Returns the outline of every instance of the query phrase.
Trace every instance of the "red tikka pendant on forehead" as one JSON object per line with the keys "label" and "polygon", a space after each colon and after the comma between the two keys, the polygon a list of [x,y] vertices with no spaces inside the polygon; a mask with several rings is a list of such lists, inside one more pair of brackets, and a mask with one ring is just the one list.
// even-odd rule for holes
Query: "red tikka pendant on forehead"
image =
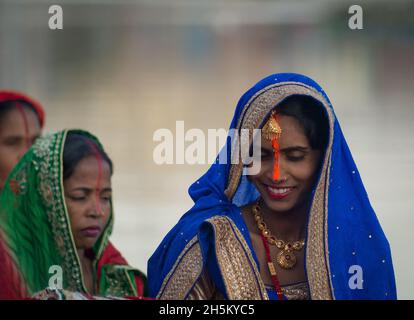
{"label": "red tikka pendant on forehead", "polygon": [[273,178],[276,182],[280,178],[279,159],[279,141],[282,131],[282,130],[278,122],[279,118],[278,114],[273,110],[267,122],[264,126],[262,130],[262,134],[265,139],[271,141],[274,155]]}

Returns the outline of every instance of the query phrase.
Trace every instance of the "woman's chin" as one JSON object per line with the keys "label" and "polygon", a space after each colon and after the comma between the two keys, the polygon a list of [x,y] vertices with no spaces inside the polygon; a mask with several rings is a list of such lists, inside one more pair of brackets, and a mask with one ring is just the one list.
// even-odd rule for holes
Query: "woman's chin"
{"label": "woman's chin", "polygon": [[273,212],[282,214],[285,213],[290,212],[293,207],[292,205],[285,203],[273,203],[269,205],[268,204],[268,208]]}
{"label": "woman's chin", "polygon": [[84,250],[86,251],[91,250],[93,249],[96,242],[97,241],[85,241],[80,244],[77,244],[76,246],[77,250]]}
{"label": "woman's chin", "polygon": [[288,199],[273,199],[267,195],[264,197],[262,197],[268,209],[275,212],[279,212],[281,213],[290,211],[294,208],[295,204],[292,200],[293,199],[286,200]]}

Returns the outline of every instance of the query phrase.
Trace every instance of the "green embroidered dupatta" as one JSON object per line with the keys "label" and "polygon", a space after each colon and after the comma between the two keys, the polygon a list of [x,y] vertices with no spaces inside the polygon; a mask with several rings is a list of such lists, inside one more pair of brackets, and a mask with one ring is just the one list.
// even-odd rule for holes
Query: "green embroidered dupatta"
{"label": "green embroidered dupatta", "polygon": [[[93,140],[102,148],[97,138],[87,132],[79,130],[66,130],[54,134],[50,134],[38,140],[19,162],[10,175],[0,197],[0,228],[10,256],[15,263],[25,287],[29,296],[49,286],[57,270],[62,270],[62,287],[67,290],[87,293],[83,278],[81,266],[70,227],[70,221],[64,198],[63,181],[63,151],[66,137],[69,132],[80,134]],[[93,248],[94,256],[93,265],[99,290],[96,294],[103,296],[111,295],[116,296],[142,296],[145,283],[145,275],[129,266],[119,253],[109,242],[113,224],[112,199],[111,201],[111,213],[106,227]]]}

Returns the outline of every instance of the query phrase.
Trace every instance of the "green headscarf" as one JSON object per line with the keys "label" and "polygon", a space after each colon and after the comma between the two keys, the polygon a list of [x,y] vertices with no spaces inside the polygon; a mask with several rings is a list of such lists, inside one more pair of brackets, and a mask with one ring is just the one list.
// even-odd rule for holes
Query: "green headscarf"
{"label": "green headscarf", "polygon": [[[89,133],[81,130],[65,130],[54,134],[50,134],[38,139],[28,152],[24,156],[10,174],[0,197],[0,227],[3,233],[10,254],[16,263],[29,295],[42,290],[50,285],[49,281],[57,270],[51,266],[58,266],[62,268],[63,289],[80,292],[87,292],[83,279],[82,270],[71,229],[69,216],[64,197],[63,180],[63,153],[66,137],[69,132],[79,134],[93,140],[102,149],[98,139]],[[95,274],[94,281],[99,280],[99,289],[98,295],[129,296],[138,296],[135,276],[146,278],[137,270],[129,267],[117,251],[108,243],[113,224],[112,199],[111,210],[107,225],[93,248],[94,255],[93,264]],[[111,248],[109,255],[105,256],[106,248]],[[96,275],[99,267],[100,278],[98,280]],[[117,257],[112,262],[110,255]]]}

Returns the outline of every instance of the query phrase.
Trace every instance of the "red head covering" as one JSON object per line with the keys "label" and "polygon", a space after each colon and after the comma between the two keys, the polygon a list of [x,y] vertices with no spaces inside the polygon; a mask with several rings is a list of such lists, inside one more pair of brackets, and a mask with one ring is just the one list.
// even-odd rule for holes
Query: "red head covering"
{"label": "red head covering", "polygon": [[45,113],[43,108],[41,104],[26,95],[23,94],[18,92],[6,90],[1,90],[0,93],[0,103],[4,102],[13,101],[23,101],[31,105],[34,109],[37,114],[39,119],[40,125],[43,128],[45,120]]}

